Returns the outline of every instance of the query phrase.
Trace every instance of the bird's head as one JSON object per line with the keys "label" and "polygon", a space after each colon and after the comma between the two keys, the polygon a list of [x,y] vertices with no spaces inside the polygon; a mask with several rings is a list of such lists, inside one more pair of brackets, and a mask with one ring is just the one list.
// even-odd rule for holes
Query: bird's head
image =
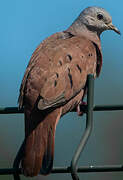
{"label": "bird's head", "polygon": [[103,31],[108,30],[112,30],[119,34],[120,34],[120,32],[112,23],[112,19],[108,12],[104,9],[99,7],[89,7],[85,9],[84,9],[81,13],[77,19],[78,25],[80,24],[84,24],[90,31],[98,32],[97,33],[99,36]]}

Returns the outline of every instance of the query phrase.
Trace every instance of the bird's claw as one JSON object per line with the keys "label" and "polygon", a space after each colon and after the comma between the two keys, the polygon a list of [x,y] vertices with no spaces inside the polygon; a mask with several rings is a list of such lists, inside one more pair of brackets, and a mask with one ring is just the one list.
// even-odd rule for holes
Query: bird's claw
{"label": "bird's claw", "polygon": [[82,116],[85,112],[86,114],[85,108],[87,105],[87,103],[83,101],[80,101],[78,105],[77,106],[77,112],[78,116]]}

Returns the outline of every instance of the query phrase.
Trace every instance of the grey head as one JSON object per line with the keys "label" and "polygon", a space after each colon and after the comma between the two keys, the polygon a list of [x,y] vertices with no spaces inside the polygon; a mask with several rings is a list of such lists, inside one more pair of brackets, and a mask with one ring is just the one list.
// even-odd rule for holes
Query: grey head
{"label": "grey head", "polygon": [[83,31],[84,29],[88,30],[87,29],[92,32],[96,32],[99,37],[101,33],[106,30],[112,30],[119,34],[120,34],[120,32],[112,23],[112,19],[108,12],[104,9],[99,7],[89,7],[85,9],[80,13],[79,17],[74,21],[75,22],[71,25],[70,29],[74,29],[74,31],[76,27],[76,32],[78,27],[79,31]]}

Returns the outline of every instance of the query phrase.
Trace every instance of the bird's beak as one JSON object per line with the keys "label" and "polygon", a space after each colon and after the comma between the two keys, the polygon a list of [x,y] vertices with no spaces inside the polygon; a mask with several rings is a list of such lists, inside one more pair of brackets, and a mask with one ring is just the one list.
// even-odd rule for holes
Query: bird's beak
{"label": "bird's beak", "polygon": [[107,25],[109,30],[113,30],[114,31],[120,35],[121,35],[120,31],[111,23]]}

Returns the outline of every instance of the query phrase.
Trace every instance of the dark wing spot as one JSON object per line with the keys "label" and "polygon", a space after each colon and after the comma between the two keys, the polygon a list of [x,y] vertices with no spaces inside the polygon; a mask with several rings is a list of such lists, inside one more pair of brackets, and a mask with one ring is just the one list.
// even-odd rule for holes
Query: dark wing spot
{"label": "dark wing spot", "polygon": [[71,62],[72,60],[72,56],[69,54],[67,54],[67,58],[68,57]]}
{"label": "dark wing spot", "polygon": [[59,63],[62,67],[62,62],[63,61],[59,60]]}
{"label": "dark wing spot", "polygon": [[59,74],[57,72],[56,75],[57,79],[59,76]]}
{"label": "dark wing spot", "polygon": [[80,72],[81,74],[82,70],[78,64],[76,66]]}
{"label": "dark wing spot", "polygon": [[73,83],[72,76],[70,72],[70,69],[68,67],[68,76],[70,81],[71,89],[73,87]]}
{"label": "dark wing spot", "polygon": [[70,68],[68,68],[68,73],[70,73]]}
{"label": "dark wing spot", "polygon": [[54,82],[54,87],[56,87],[57,83],[56,79]]}
{"label": "dark wing spot", "polygon": [[89,57],[92,56],[92,53],[89,53],[88,55]]}

